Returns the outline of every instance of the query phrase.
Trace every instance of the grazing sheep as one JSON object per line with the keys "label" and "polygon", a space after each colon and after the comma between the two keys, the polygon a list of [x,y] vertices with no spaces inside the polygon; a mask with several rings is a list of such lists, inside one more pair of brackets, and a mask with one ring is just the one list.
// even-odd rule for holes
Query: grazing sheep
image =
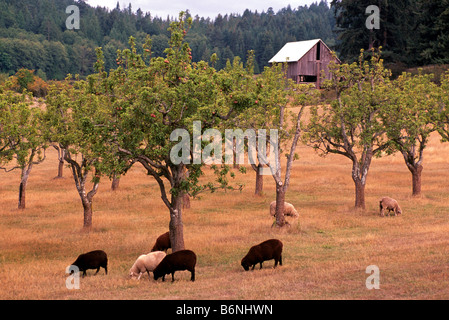
{"label": "grazing sheep", "polygon": [[172,283],[174,280],[174,275],[175,271],[180,271],[187,270],[191,272],[191,281],[195,281],[195,275],[196,255],[193,251],[189,250],[180,250],[166,256],[153,271],[154,279],[155,281],[162,276],[162,281],[165,281],[165,275],[171,273],[172,277]]}
{"label": "grazing sheep", "polygon": [[167,251],[170,247],[171,249],[171,244],[169,236],[169,232],[166,232],[158,237],[151,251]]}
{"label": "grazing sheep", "polygon": [[264,261],[274,259],[275,261],[274,267],[275,269],[278,263],[282,266],[282,254],[283,244],[280,240],[276,239],[271,239],[263,242],[250,248],[250,249],[246,256],[241,260],[241,264],[245,271],[248,271],[250,266],[252,266],[252,270],[254,270],[256,264],[260,262],[260,269],[262,269],[262,264]]}
{"label": "grazing sheep", "polygon": [[149,272],[152,272],[166,255],[166,253],[162,251],[155,251],[148,254],[140,255],[135,262],[131,268],[129,272],[130,277],[138,276],[137,280],[139,280],[141,276],[145,271],[150,277]]}
{"label": "grazing sheep", "polygon": [[105,269],[105,273],[107,276],[107,266],[108,260],[107,255],[104,251],[100,250],[96,250],[90,252],[79,255],[75,262],[71,264],[78,267],[80,271],[83,271],[83,278],[86,274],[86,270],[91,269],[97,269],[95,276],[99,271],[101,266]]}
{"label": "grazing sheep", "polygon": [[392,210],[393,211],[395,215],[402,214],[402,210],[396,200],[389,197],[384,197],[380,200],[379,204],[380,208],[380,215],[383,216],[385,215],[385,210],[388,210],[389,216]]}
{"label": "grazing sheep", "polygon": [[[284,214],[285,216],[289,216],[297,218],[299,215],[297,211],[292,204],[288,203],[289,202],[284,202]],[[271,216],[275,216],[276,205],[276,201],[272,201],[270,204],[270,214]]]}

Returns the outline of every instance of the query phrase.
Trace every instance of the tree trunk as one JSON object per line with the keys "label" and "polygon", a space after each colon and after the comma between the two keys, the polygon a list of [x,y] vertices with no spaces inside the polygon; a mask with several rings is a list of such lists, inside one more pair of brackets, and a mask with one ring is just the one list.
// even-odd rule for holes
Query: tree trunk
{"label": "tree trunk", "polygon": [[361,209],[365,210],[365,184],[361,182],[363,181],[358,180],[356,181],[355,182],[355,197],[356,195],[355,204],[355,208],[357,209]]}
{"label": "tree trunk", "polygon": [[369,31],[369,37],[368,50],[371,50],[374,46],[373,31],[371,28]]}
{"label": "tree trunk", "polygon": [[236,137],[234,137],[233,140],[233,168],[235,169],[239,169],[240,167],[238,163],[237,164],[238,159],[237,158],[236,141]]}
{"label": "tree trunk", "polygon": [[172,248],[172,252],[174,252],[185,249],[183,233],[182,212],[182,204],[183,194],[179,193],[181,194],[175,195],[177,196],[172,195],[172,208],[170,208],[170,213],[169,234]]}
{"label": "tree trunk", "polygon": [[70,166],[72,170],[72,174],[75,182],[75,185],[82,202],[84,213],[83,225],[83,229],[89,231],[92,226],[92,218],[93,214],[92,207],[93,198],[98,191],[100,179],[100,175],[96,167],[95,169],[94,176],[95,176],[94,183],[91,190],[86,193],[86,186],[85,184],[88,176],[89,170],[87,170],[91,164],[84,156],[81,165],[79,163],[72,159],[70,152],[66,150],[64,153],[64,159]]}
{"label": "tree trunk", "polygon": [[420,196],[421,194],[421,179],[423,168],[423,166],[418,164],[414,165],[416,166],[410,167],[408,165],[408,167],[412,174],[412,196]]}
{"label": "tree trunk", "polygon": [[373,154],[372,150],[369,149],[362,154],[360,164],[355,157],[353,158],[352,177],[355,184],[355,209],[360,209],[365,210],[366,206],[365,205],[365,189],[369,168],[372,158]]}
{"label": "tree trunk", "polygon": [[259,163],[255,171],[256,171],[256,175],[255,194],[258,195],[262,195],[263,187],[263,176],[261,173],[261,171],[263,167],[263,165]]}
{"label": "tree trunk", "polygon": [[113,179],[111,185],[111,189],[112,191],[116,191],[119,187],[120,180],[120,176],[117,177],[114,173]]}
{"label": "tree trunk", "polygon": [[26,197],[26,191],[27,181],[29,177],[30,171],[31,173],[32,164],[31,164],[27,166],[29,167],[27,168],[22,168],[21,176],[21,180],[19,188],[19,190],[18,209],[25,209],[26,205],[25,203]]}
{"label": "tree trunk", "polygon": [[276,225],[277,227],[281,227],[285,226],[284,206],[285,198],[285,190],[284,190],[282,182],[277,183],[276,192],[276,211],[275,209]]}
{"label": "tree trunk", "polygon": [[58,168],[58,173],[57,178],[63,178],[63,172],[64,162],[63,158],[61,158],[59,159]]}
{"label": "tree trunk", "polygon": [[23,178],[22,180],[19,187],[19,194],[18,209],[25,209],[25,201],[26,185],[26,181],[23,181]]}
{"label": "tree trunk", "polygon": [[63,148],[59,145],[53,145],[53,147],[57,150],[58,154],[58,174],[56,178],[63,178],[64,159],[65,153],[65,149]]}
{"label": "tree trunk", "polygon": [[190,207],[190,197],[187,193],[183,195],[182,202],[182,208],[185,209],[189,209]]}
{"label": "tree trunk", "polygon": [[94,185],[91,191],[86,194],[84,185],[84,181],[78,190],[82,203],[83,207],[83,230],[85,230],[89,231],[92,227],[92,222],[93,212],[92,208],[93,198],[97,191],[99,186],[98,182],[94,184]]}
{"label": "tree trunk", "polygon": [[422,162],[423,164],[423,151],[425,147],[425,143],[426,139],[424,139],[420,142],[419,149],[419,154],[417,157],[415,147],[409,149],[402,152],[403,157],[406,165],[412,175],[412,196],[421,196],[421,177],[423,169]]}
{"label": "tree trunk", "polygon": [[188,174],[184,165],[182,164],[180,165],[174,165],[171,169],[173,180],[172,189],[176,191],[171,193],[171,203],[166,203],[168,202],[165,196],[165,191],[163,191],[163,199],[170,211],[169,234],[172,248],[172,252],[174,252],[185,249],[183,232],[182,211],[183,200],[185,193],[181,187],[185,182],[186,177]]}
{"label": "tree trunk", "polygon": [[86,230],[90,230],[92,226],[92,218],[93,214],[92,207],[92,200],[89,201],[86,196],[82,201],[84,212],[83,229]]}

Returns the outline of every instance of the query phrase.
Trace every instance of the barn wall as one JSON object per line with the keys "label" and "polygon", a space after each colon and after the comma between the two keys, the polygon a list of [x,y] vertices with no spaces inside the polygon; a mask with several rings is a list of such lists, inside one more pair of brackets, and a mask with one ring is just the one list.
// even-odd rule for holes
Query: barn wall
{"label": "barn wall", "polygon": [[326,47],[322,46],[321,55],[321,68],[324,70],[326,79],[330,79],[330,75],[328,67],[329,63],[334,59],[331,53]]}
{"label": "barn wall", "polygon": [[287,77],[299,83],[301,79],[304,80],[304,76],[317,77],[316,85],[321,87],[322,80],[320,79],[321,73],[321,69],[324,69],[325,79],[330,79],[330,75],[328,66],[330,62],[334,59],[332,55],[330,50],[322,43],[320,43],[321,47],[320,52],[321,53],[319,62],[316,59],[316,55],[317,45],[313,46],[299,61],[288,62]]}
{"label": "barn wall", "polygon": [[290,79],[294,79],[298,74],[298,62],[288,62],[287,77]]}
{"label": "barn wall", "polygon": [[304,55],[298,62],[298,66],[297,75],[303,75],[314,76],[317,74],[316,61],[316,45],[310,49],[309,52]]}
{"label": "barn wall", "polygon": [[323,43],[320,43],[321,46],[320,51],[320,60],[317,62],[316,57],[317,45],[313,46],[299,61],[295,62],[289,62],[288,64],[287,77],[299,83],[305,76],[315,76],[317,80],[316,85],[319,86],[323,82],[320,78],[321,73],[321,69],[323,69],[325,73],[325,79],[330,79],[330,75],[328,65],[333,59],[331,52]]}

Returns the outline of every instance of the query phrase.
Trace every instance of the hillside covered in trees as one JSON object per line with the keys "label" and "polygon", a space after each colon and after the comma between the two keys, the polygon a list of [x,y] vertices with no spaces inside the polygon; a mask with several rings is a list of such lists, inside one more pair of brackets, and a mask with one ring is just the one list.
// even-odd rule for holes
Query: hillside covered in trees
{"label": "hillside covered in trees", "polygon": [[[63,0],[0,0],[0,73],[13,74],[20,68],[30,69],[43,79],[62,79],[69,73],[85,76],[93,72],[93,65],[95,61],[95,48],[101,46],[104,50],[106,70],[116,67],[116,50],[127,48],[129,36],[135,36],[137,44],[142,44],[148,33],[151,37],[153,55],[162,56],[168,42],[170,18],[155,17],[149,12],[143,12],[138,8],[127,7],[120,8],[119,2],[114,10],[99,7],[93,8],[83,1]],[[270,7],[266,12],[260,13],[247,10],[240,15],[218,15],[214,20],[194,16],[192,26],[188,33],[187,39],[192,49],[193,61],[208,60],[215,52],[219,58],[215,66],[218,70],[224,67],[228,59],[232,60],[236,56],[245,57],[248,50],[255,50],[255,71],[259,72],[272,56],[287,42],[317,38],[322,38],[330,47],[335,44],[334,24],[335,18],[332,10],[325,1],[308,6],[295,8],[287,7],[275,13]],[[80,30],[67,30],[65,21],[69,15],[65,11],[68,5],[77,5],[80,10]]]}
{"label": "hillside covered in trees", "polygon": [[[449,0],[404,0],[394,1],[380,0],[376,2],[380,12],[380,29],[366,29],[368,14],[364,11],[372,3],[368,0],[333,0],[329,2],[322,0],[311,5],[294,8],[288,6],[275,13],[271,7],[261,12],[246,10],[242,13],[218,15],[214,19],[192,16],[193,22],[186,39],[192,49],[192,61],[209,60],[214,52],[218,58],[213,67],[222,69],[228,59],[232,61],[235,56],[245,58],[248,50],[255,50],[255,72],[259,73],[275,53],[287,42],[320,38],[337,53],[341,60],[347,62],[355,61],[361,49],[382,46],[382,56],[395,75],[408,68],[432,64],[449,64]],[[169,34],[168,28],[173,18],[155,16],[132,6],[120,7],[119,2],[114,10],[100,7],[92,7],[82,0],[0,0],[0,73],[4,77],[14,74],[21,68],[35,70],[35,74],[45,80],[62,79],[69,73],[84,76],[92,73],[95,60],[95,48],[101,46],[104,52],[106,71],[116,67],[116,51],[128,47],[129,36],[135,36],[139,51],[147,35],[151,35],[153,56],[162,56],[167,45]],[[68,30],[66,26],[66,7],[76,4],[80,10],[80,30]]]}
{"label": "hillside covered in trees", "polygon": [[[335,9],[336,15],[336,26],[335,31],[338,35],[338,44],[335,49],[339,52],[339,57],[347,62],[356,60],[361,48],[366,49],[383,46],[383,58],[390,62],[401,63],[406,66],[419,66],[431,64],[449,64],[449,0],[398,0],[394,1],[382,0],[377,1],[365,0],[331,0],[331,7]],[[366,21],[368,16],[365,12],[367,7],[374,4],[379,8],[379,29],[366,29]]]}

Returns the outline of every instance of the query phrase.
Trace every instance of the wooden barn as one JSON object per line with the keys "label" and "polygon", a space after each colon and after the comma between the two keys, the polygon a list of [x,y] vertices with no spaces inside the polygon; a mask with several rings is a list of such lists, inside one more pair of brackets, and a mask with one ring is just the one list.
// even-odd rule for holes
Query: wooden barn
{"label": "wooden barn", "polygon": [[[328,63],[334,59],[328,46],[320,39],[313,39],[313,40],[290,42],[286,43],[281,49],[273,58],[269,60],[269,64],[276,63],[282,63],[287,62],[288,64],[287,76],[297,83],[315,83],[317,88],[321,88],[321,70],[324,70],[326,79],[330,79],[328,68]],[[336,58],[337,62],[340,63],[340,59]]]}

